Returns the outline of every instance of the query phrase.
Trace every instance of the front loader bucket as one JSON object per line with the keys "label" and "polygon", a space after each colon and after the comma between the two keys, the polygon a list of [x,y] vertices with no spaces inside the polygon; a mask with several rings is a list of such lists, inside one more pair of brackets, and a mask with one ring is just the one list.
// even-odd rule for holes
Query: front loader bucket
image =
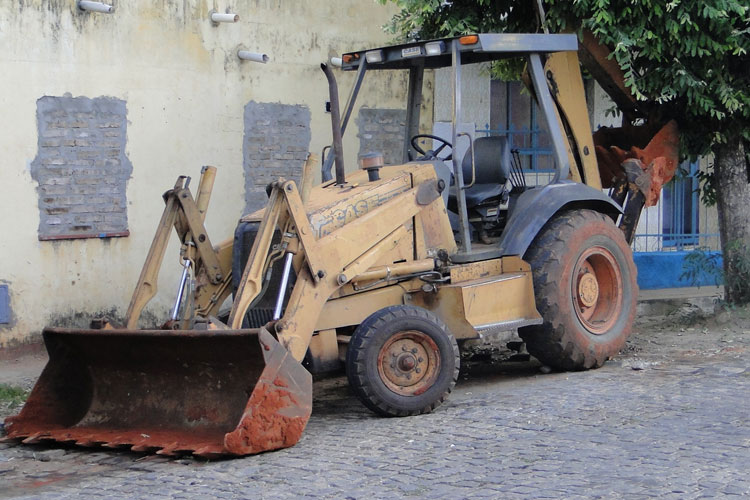
{"label": "front loader bucket", "polygon": [[9,439],[22,439],[26,443],[48,440],[73,443],[83,446],[128,447],[135,451],[146,451],[169,455],[187,453],[205,456],[250,454],[292,446],[299,440],[311,413],[312,403],[312,377],[267,330],[200,330],[178,331],[156,330],[83,330],[48,328],[42,333],[50,359],[19,415],[6,419],[6,431]]}

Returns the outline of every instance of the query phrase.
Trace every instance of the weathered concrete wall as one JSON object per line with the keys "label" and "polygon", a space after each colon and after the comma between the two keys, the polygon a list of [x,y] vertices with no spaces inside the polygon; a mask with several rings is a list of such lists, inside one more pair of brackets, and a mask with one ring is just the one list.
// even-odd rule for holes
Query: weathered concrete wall
{"label": "weathered concrete wall", "polygon": [[[310,143],[299,145],[317,153],[330,141],[330,120],[324,109],[329,90],[318,64],[341,52],[383,45],[389,38],[381,29],[395,9],[357,0],[238,0],[230,4],[209,0],[111,0],[117,9],[111,15],[79,12],[74,0],[25,0],[0,3],[0,109],[4,110],[0,130],[0,178],[4,236],[0,242],[0,283],[8,284],[11,323],[0,325],[0,348],[36,339],[46,324],[85,324],[89,312],[123,315],[164,206],[161,196],[181,174],[193,175],[195,187],[202,164],[219,167],[206,225],[214,242],[230,236],[246,205],[244,160],[245,107],[249,102],[282,104],[309,109]],[[48,96],[59,98],[68,94],[77,103],[102,97],[123,103],[127,113],[122,161],[128,158],[133,168],[113,185],[124,195],[122,213],[127,212],[128,237],[39,242],[41,162],[37,110],[38,99]],[[371,76],[362,91],[358,105],[395,109],[404,107],[406,75],[393,73]],[[162,319],[175,293],[180,268],[176,258],[178,249],[173,238],[159,279],[160,293],[148,308],[149,317]],[[229,6],[241,17],[238,23],[213,26],[208,17],[211,8],[223,12]],[[344,140],[348,169],[355,169],[359,144],[354,126]],[[235,56],[239,48],[266,53],[272,58],[267,65],[241,61]],[[355,74],[337,72],[342,98],[347,93]],[[355,18],[366,22],[349,23],[336,21]],[[427,102],[425,116],[431,115],[431,102]],[[63,176],[73,187],[77,178]]]}
{"label": "weathered concrete wall", "polygon": [[127,122],[125,101],[111,98],[61,97],[45,96],[37,100],[38,152],[30,167],[32,178],[38,182],[38,198],[40,213],[39,240],[114,235],[127,236],[126,183],[132,173],[132,165],[125,154]]}

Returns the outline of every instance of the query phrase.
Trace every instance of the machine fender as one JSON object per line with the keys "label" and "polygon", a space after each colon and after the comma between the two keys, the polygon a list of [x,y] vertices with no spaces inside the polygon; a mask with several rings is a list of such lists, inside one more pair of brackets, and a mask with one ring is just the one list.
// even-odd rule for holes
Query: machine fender
{"label": "machine fender", "polygon": [[501,255],[524,255],[530,244],[544,225],[557,213],[563,210],[577,208],[586,208],[594,210],[609,216],[615,221],[622,212],[622,208],[614,201],[604,193],[587,185],[569,181],[561,181],[544,187],[531,189],[520,195],[514,207],[499,244]]}

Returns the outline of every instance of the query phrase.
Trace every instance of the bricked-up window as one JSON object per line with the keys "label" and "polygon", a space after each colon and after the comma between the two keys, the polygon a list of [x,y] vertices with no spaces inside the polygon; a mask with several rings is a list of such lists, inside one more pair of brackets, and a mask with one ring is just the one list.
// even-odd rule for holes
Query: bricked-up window
{"label": "bricked-up window", "polygon": [[245,177],[245,213],[251,213],[266,205],[268,199],[265,188],[267,184],[281,177],[299,183],[303,165],[308,153],[311,138],[310,125],[311,115],[308,107],[300,105],[289,105],[277,103],[259,103],[252,101],[245,106],[244,115],[243,166]]}
{"label": "bricked-up window", "polygon": [[385,164],[390,165],[403,163],[403,155],[406,120],[406,110],[392,109],[366,108],[364,107],[360,109],[357,121],[359,128],[358,136],[360,140],[360,154],[372,152],[378,152],[383,154]]}
{"label": "bricked-up window", "polygon": [[61,97],[44,96],[37,101],[38,154],[31,164],[31,176],[39,183],[38,190],[40,216],[39,239],[43,240],[127,236],[126,185],[133,168],[125,153],[127,120],[125,101],[108,97],[86,98],[65,96]]}

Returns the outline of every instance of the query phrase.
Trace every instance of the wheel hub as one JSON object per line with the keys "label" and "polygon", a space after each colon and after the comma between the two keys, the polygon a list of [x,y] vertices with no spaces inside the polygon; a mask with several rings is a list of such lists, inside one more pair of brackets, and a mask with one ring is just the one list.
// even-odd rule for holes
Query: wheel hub
{"label": "wheel hub", "polygon": [[585,273],[580,277],[578,287],[578,296],[583,306],[590,307],[596,304],[599,294],[599,286],[595,276],[591,273]]}
{"label": "wheel hub", "polygon": [[617,320],[623,307],[623,278],[614,256],[607,248],[600,246],[594,246],[583,252],[578,259],[575,266],[572,285],[573,299],[573,304],[577,318],[588,331],[596,335],[601,335],[607,333]]}
{"label": "wheel hub", "polygon": [[378,368],[382,381],[390,390],[402,395],[418,395],[427,390],[434,382],[439,370],[440,359],[438,353],[439,351],[434,341],[425,333],[414,330],[395,334],[384,344],[380,351],[378,359]]}
{"label": "wheel hub", "polygon": [[403,372],[408,372],[414,370],[416,366],[417,362],[413,355],[406,355],[404,356],[400,356],[397,364],[399,369]]}

